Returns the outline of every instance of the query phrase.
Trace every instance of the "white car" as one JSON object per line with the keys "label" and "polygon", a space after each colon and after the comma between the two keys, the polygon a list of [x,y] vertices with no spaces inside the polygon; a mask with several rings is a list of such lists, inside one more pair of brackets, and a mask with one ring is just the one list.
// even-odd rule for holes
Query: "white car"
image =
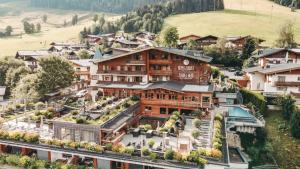
{"label": "white car", "polygon": [[76,97],[83,97],[89,92],[86,90],[83,90],[79,91],[76,95]]}

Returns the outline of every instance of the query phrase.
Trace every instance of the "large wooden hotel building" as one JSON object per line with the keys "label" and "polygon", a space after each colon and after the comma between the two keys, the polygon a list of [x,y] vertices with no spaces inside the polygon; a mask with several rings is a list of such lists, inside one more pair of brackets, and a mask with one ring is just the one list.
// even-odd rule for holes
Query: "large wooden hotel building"
{"label": "large wooden hotel building", "polygon": [[211,77],[211,69],[209,63],[212,59],[206,56],[202,53],[190,51],[165,48],[149,48],[113,56],[104,57],[94,62],[94,66],[92,66],[91,71],[92,83],[91,81],[92,93],[92,98],[103,95],[107,96],[128,97],[126,96],[138,95],[141,99],[141,113],[145,116],[167,117],[174,111],[179,111],[183,113],[188,113],[198,109],[206,109],[211,107],[213,91],[209,81]]}

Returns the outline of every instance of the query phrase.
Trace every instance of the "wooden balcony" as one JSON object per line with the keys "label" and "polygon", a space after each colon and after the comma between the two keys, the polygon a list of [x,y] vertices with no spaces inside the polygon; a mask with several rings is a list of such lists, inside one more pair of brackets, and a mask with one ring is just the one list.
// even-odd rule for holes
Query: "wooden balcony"
{"label": "wooden balcony", "polygon": [[110,75],[114,74],[123,75],[146,75],[146,71],[123,71],[119,70],[121,71],[113,70],[108,70],[102,71],[104,70],[99,70],[98,69],[97,74],[105,74]]}
{"label": "wooden balcony", "polygon": [[175,100],[176,101],[168,100],[149,100],[143,99],[141,102],[142,104],[147,105],[157,105],[164,106],[168,107],[168,106],[184,108],[210,108],[210,103],[204,102],[203,103],[199,102],[191,102],[193,101],[188,102]]}
{"label": "wooden balcony", "polygon": [[75,71],[75,75],[89,75],[91,73],[88,71]]}
{"label": "wooden balcony", "polygon": [[153,60],[149,60],[150,65],[151,64],[166,65],[171,65],[173,63],[172,60],[157,59]]}
{"label": "wooden balcony", "polygon": [[131,82],[117,81],[104,81],[98,80],[97,83],[98,84],[106,85],[111,84],[124,84],[133,85],[137,85],[143,82]]}
{"label": "wooden balcony", "polygon": [[134,60],[133,61],[129,61],[128,60],[127,65],[146,65],[145,61],[141,60]]}
{"label": "wooden balcony", "polygon": [[149,73],[151,75],[156,75],[167,76],[171,76],[172,74],[172,70],[150,70]]}
{"label": "wooden balcony", "polygon": [[291,96],[292,95],[296,97],[300,97],[300,92],[291,92]]}
{"label": "wooden balcony", "polygon": [[275,84],[275,86],[300,86],[300,80],[299,82],[295,82],[294,80],[294,82],[288,81],[277,81],[273,84]]}

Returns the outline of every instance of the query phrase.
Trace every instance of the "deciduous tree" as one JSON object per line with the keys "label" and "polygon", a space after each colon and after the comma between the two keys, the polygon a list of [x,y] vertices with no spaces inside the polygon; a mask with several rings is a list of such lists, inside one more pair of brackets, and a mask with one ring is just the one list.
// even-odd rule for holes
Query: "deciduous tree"
{"label": "deciduous tree", "polygon": [[179,38],[179,36],[177,28],[173,27],[169,27],[169,29],[168,27],[164,33],[163,37],[165,46],[170,47],[177,47],[177,42]]}

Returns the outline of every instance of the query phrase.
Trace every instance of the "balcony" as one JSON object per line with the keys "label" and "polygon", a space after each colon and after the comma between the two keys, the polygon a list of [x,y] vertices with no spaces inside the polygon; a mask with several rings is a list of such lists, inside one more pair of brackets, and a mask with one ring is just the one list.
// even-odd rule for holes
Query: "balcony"
{"label": "balcony", "polygon": [[99,80],[98,79],[97,84],[105,85],[114,84],[124,84],[133,85],[137,85],[143,82],[133,82],[119,81],[103,81]]}
{"label": "balcony", "polygon": [[274,85],[275,83],[275,86],[300,86],[300,80],[299,82],[293,81],[275,81]]}
{"label": "balcony", "polygon": [[145,62],[146,61],[140,60],[131,60],[133,61],[129,61],[128,60],[127,65],[146,65]]}
{"label": "balcony", "polygon": [[89,75],[91,73],[88,71],[75,71],[75,75]]}
{"label": "balcony", "polygon": [[167,76],[171,76],[172,74],[172,70],[150,70],[149,73],[150,75],[154,75]]}
{"label": "balcony", "polygon": [[208,102],[202,102],[204,103],[198,102],[193,102],[191,101],[189,102],[174,100],[175,101],[171,100],[151,100],[143,99],[142,102],[142,104],[147,105],[153,105],[168,106],[172,106],[184,108],[210,108],[210,103]]}
{"label": "balcony", "polygon": [[97,74],[105,74],[110,75],[114,74],[121,75],[146,75],[146,71],[125,71],[119,70],[121,71],[113,70],[99,70],[98,69]]}
{"label": "balcony", "polygon": [[162,59],[156,59],[154,60],[149,60],[149,63],[152,64],[167,65],[171,65],[173,63],[172,60]]}

